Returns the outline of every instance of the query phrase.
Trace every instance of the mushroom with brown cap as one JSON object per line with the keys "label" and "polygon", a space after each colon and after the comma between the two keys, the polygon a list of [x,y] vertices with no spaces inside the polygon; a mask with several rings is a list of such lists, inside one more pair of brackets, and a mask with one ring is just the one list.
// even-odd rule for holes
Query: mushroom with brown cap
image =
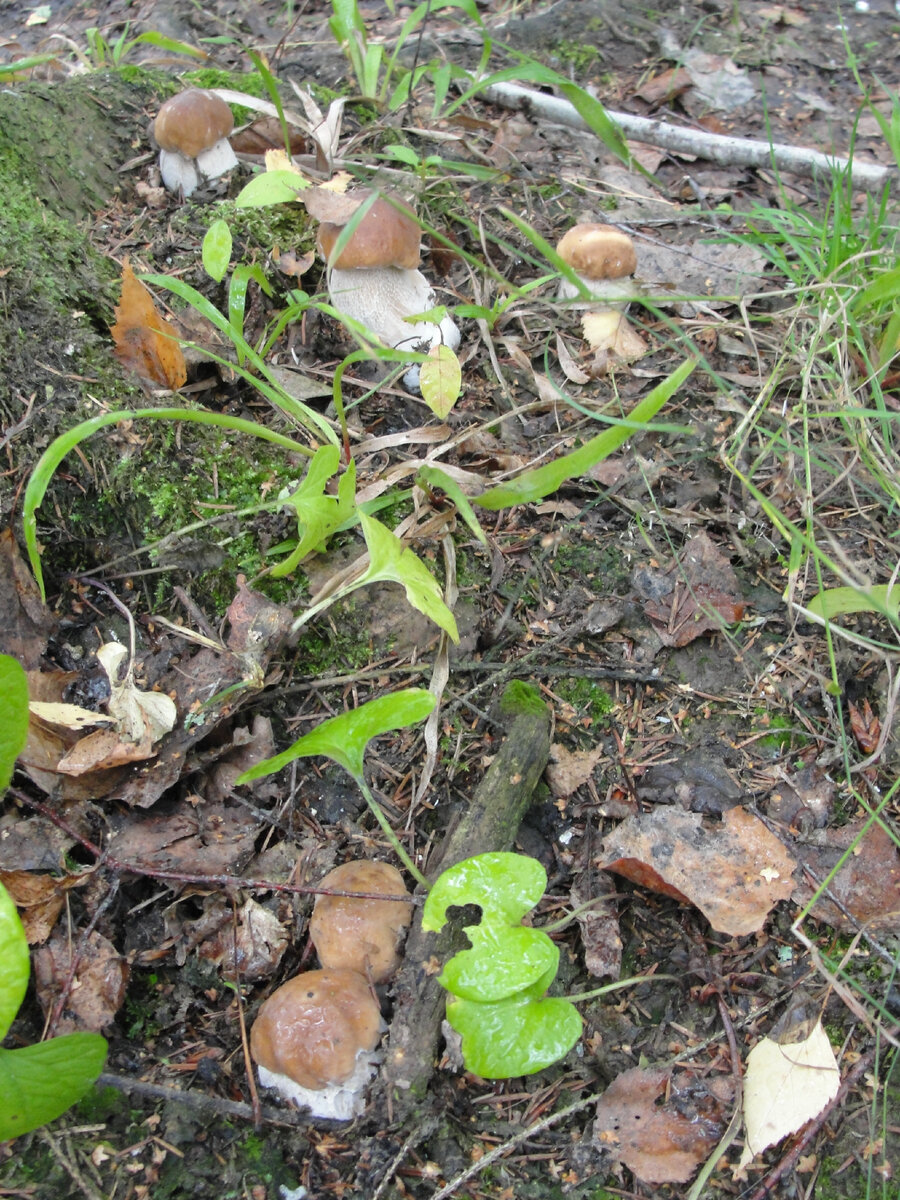
{"label": "mushroom with brown cap", "polygon": [[[323,968],[349,968],[377,983],[383,982],[393,974],[400,962],[399,948],[411,920],[411,906],[404,900],[377,899],[320,894],[317,898],[309,925],[309,933]],[[348,861],[330,872],[317,885],[322,889],[406,897],[408,893],[400,872],[388,863],[371,860]]]}
{"label": "mushroom with brown cap", "polygon": [[160,151],[159,165],[163,182],[169,190],[189,197],[204,180],[216,179],[239,164],[228,139],[234,125],[233,113],[227,103],[212,92],[203,89],[191,88],[172,97],[162,105],[154,123],[153,134]]}
{"label": "mushroom with brown cap", "polygon": [[287,981],[262,1004],[251,1031],[250,1051],[257,1064],[260,1085],[277,1089],[284,1098],[309,1109],[314,1117],[348,1120],[363,1110],[363,1089],[375,1071],[377,1057],[374,1053],[384,1027],[380,1009],[365,978],[353,971],[345,969],[323,969],[303,973]]}
{"label": "mushroom with brown cap", "polygon": [[[317,239],[319,253],[328,265],[327,277],[329,294],[335,309],[361,324],[387,346],[424,353],[443,342],[455,351],[460,343],[460,330],[448,315],[439,324],[431,321],[409,322],[408,318],[433,309],[436,303],[434,290],[418,269],[420,258],[420,229],[411,210],[400,201],[378,196],[353,229],[339,253],[335,254],[338,240],[350,218],[340,224],[328,221],[320,223]],[[418,367],[407,372],[404,381],[411,390],[418,390]],[[368,198],[360,195],[358,207]]]}
{"label": "mushroom with brown cap", "polygon": [[[558,255],[574,271],[585,288],[593,298],[602,299],[610,308],[624,308],[635,293],[632,277],[636,269],[637,262],[634,244],[629,236],[613,226],[600,223],[575,224],[559,241],[556,248]],[[565,277],[560,284],[559,295],[563,300],[579,297],[578,287]]]}

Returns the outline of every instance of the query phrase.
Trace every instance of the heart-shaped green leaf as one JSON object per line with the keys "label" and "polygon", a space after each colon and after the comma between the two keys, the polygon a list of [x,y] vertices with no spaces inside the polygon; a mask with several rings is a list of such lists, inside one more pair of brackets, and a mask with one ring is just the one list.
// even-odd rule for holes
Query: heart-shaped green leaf
{"label": "heart-shaped green leaf", "polygon": [[24,998],[30,971],[29,953],[26,937],[15,904],[4,886],[0,882],[0,1040],[5,1036]]}
{"label": "heart-shaped green leaf", "polygon": [[462,1054],[466,1069],[486,1079],[510,1078],[536,1073],[564,1056],[579,1039],[582,1028],[581,1016],[570,1002],[561,998],[541,998],[542,980],[534,986],[498,1002],[487,1004],[461,999],[448,1000],[447,1021],[462,1036]]}
{"label": "heart-shaped green leaf", "polygon": [[244,784],[278,771],[297,759],[320,755],[330,758],[359,780],[363,777],[363,758],[368,741],[381,734],[413,724],[426,718],[435,707],[435,696],[427,690],[411,688],[399,691],[370,701],[357,708],[325,721],[281,753],[256,765],[238,778],[237,783]]}
{"label": "heart-shaped green leaf", "polygon": [[546,871],[536,859],[510,852],[496,851],[474,856],[458,863],[445,870],[434,884],[426,900],[422,920],[423,930],[438,932],[446,922],[446,912],[449,907],[476,903],[485,915],[494,917],[514,926],[542,899],[547,881]]}
{"label": "heart-shaped green leaf", "polygon": [[390,529],[360,510],[360,522],[369,553],[370,564],[357,586],[379,581],[400,583],[404,588],[408,602],[446,632],[454,642],[460,641],[455,618],[443,599],[440,586],[422,561]]}
{"label": "heart-shaped green leaf", "polygon": [[554,978],[558,965],[559,951],[547,934],[542,931],[520,925],[511,926],[485,914],[480,924],[466,927],[465,931],[472,945],[471,949],[459,952],[448,961],[438,982],[455,996],[483,1003],[497,1001],[519,992],[545,977]]}
{"label": "heart-shaped green leaf", "polygon": [[91,1033],[75,1033],[14,1050],[0,1049],[0,1141],[16,1137],[55,1119],[85,1094],[102,1070],[106,1059],[107,1045],[103,1036]]}

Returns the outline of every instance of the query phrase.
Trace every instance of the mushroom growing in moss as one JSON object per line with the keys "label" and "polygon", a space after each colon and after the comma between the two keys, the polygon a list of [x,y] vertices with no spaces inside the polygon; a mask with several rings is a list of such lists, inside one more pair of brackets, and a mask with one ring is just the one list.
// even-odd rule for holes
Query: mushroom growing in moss
{"label": "mushroom growing in moss", "polygon": [[[376,983],[385,982],[400,964],[399,948],[411,920],[411,906],[403,901],[368,899],[320,894],[317,898],[309,926],[309,933],[323,968],[338,967],[354,970]],[[391,895],[406,897],[408,893],[400,872],[390,864],[380,861],[363,860],[344,863],[327,874],[318,885],[323,889]]]}
{"label": "mushroom growing in moss", "polygon": [[346,1121],[362,1112],[364,1087],[374,1073],[377,1057],[374,1053],[384,1027],[378,1005],[365,978],[346,968],[308,971],[288,980],[263,1003],[251,1031],[250,1047],[262,1086],[276,1088],[284,1098],[311,1110],[312,1116]]}
{"label": "mushroom growing in moss", "polygon": [[[420,229],[411,210],[400,201],[379,196],[372,203],[337,255],[335,250],[345,225],[326,221],[320,224],[316,241],[319,253],[328,266],[327,277],[329,295],[336,310],[360,323],[387,346],[426,353],[441,342],[456,351],[460,342],[460,330],[448,315],[439,324],[429,321],[410,321],[406,319],[435,308],[436,300],[433,288],[417,268],[420,260]],[[404,381],[411,390],[418,390],[418,368],[407,371]],[[368,197],[360,196],[360,205]]]}
{"label": "mushroom growing in moss", "polygon": [[203,180],[213,180],[225,174],[239,164],[228,139],[234,125],[233,114],[227,103],[212,92],[196,88],[191,88],[172,97],[163,104],[154,122],[153,136],[160,149],[159,163],[162,180],[168,190],[188,197],[192,195]]}

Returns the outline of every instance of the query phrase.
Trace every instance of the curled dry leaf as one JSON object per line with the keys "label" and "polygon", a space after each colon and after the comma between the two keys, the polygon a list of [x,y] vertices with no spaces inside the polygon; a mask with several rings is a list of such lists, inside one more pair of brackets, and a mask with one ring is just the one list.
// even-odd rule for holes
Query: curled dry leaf
{"label": "curled dry leaf", "polygon": [[824,845],[805,840],[795,843],[794,852],[801,866],[811,871],[812,880],[805,870],[800,872],[793,899],[800,907],[808,904],[818,889],[817,880],[824,880],[852,846],[853,850],[829,884],[828,894],[817,899],[811,910],[811,916],[842,931],[851,931],[862,925],[871,930],[896,930],[900,919],[900,853],[888,832],[877,822],[865,829],[864,820],[857,820],[843,827],[826,831]]}
{"label": "curled dry leaf", "polygon": [[183,386],[187,377],[184,356],[172,330],[159,314],[149,291],[135,276],[127,258],[123,265],[121,299],[115,310],[116,321],[111,330],[115,345],[115,354],[121,363],[149,382],[175,391]]}
{"label": "curled dry leaf", "polygon": [[257,981],[271,978],[277,970],[289,942],[287,931],[275,915],[249,897],[237,914],[236,931],[230,907],[222,906],[223,916],[221,925],[213,936],[203,941],[198,947],[198,955],[220,968],[225,978],[236,981]]}
{"label": "curled dry leaf", "polygon": [[0,870],[0,881],[5,887],[16,904],[29,945],[42,944],[49,936],[64,905],[66,893],[73,887],[85,886],[91,874],[67,875],[59,878],[46,874],[38,874],[28,870]]}
{"label": "curled dry leaf", "polygon": [[705,533],[698,533],[687,541],[676,563],[665,571],[643,569],[635,573],[635,585],[646,599],[645,612],[664,645],[681,648],[703,634],[719,631],[724,624],[732,624],[743,619],[745,609],[737,577],[724,555]]}
{"label": "curled dry leaf", "polygon": [[746,1144],[738,1167],[741,1171],[760,1152],[798,1130],[817,1115],[837,1094],[840,1084],[840,1071],[827,1035],[819,1021],[804,1041],[782,1044],[768,1038],[762,1039],[748,1054],[743,1091],[743,1102],[746,1131]]}
{"label": "curled dry leaf", "polygon": [[[592,1141],[596,1148],[622,1162],[642,1181],[650,1183],[682,1183],[688,1181],[719,1140],[724,1127],[726,1106],[730,1098],[731,1080],[724,1077],[707,1083],[696,1079],[690,1072],[635,1068],[620,1075],[610,1084],[598,1103]],[[665,1091],[664,1103],[657,1103]]]}
{"label": "curled dry leaf", "polygon": [[[130,971],[127,962],[119,955],[110,941],[94,930],[85,938],[57,934],[34,954],[34,973],[37,995],[46,1016],[52,1012],[64,989],[68,988],[61,1017],[54,1030],[57,1035],[79,1030],[100,1032],[112,1022],[124,999]],[[77,980],[77,986],[70,986],[73,980]]]}
{"label": "curled dry leaf", "polygon": [[605,841],[598,866],[613,871],[649,889],[693,904],[701,910],[714,929],[737,937],[759,931],[775,902],[789,898],[793,890],[792,873],[796,864],[780,842],[757,817],[740,806],[726,811],[720,824],[706,824],[700,815],[666,807],[625,819]]}
{"label": "curled dry leaf", "polygon": [[157,742],[174,727],[177,716],[176,706],[169,696],[161,692],[140,691],[135,685],[133,675],[134,664],[130,659],[123,680],[119,682],[121,664],[129,657],[126,648],[115,641],[102,645],[95,655],[109,678],[111,692],[107,709],[116,722],[117,731],[127,740],[140,743],[149,737],[151,743]]}

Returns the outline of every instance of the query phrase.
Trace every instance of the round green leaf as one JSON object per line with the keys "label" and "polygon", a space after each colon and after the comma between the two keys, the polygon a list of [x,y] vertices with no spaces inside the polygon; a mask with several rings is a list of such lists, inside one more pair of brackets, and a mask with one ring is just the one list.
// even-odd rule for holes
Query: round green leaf
{"label": "round green leaf", "polygon": [[446,922],[446,911],[450,906],[479,905],[484,915],[514,925],[541,900],[547,883],[546,871],[536,859],[510,852],[497,851],[474,856],[450,867],[440,875],[429,893],[424,906],[422,924],[426,931],[438,932]]}
{"label": "round green leaf", "polygon": [[0,1141],[13,1138],[54,1120],[86,1093],[102,1070],[106,1060],[107,1043],[101,1035],[90,1033],[75,1033],[14,1050],[0,1049]]}
{"label": "round green leaf", "polygon": [[287,169],[281,169],[262,173],[255,176],[248,182],[235,199],[236,208],[265,207],[296,200],[298,192],[309,186],[309,182],[300,175]]}
{"label": "round green leaf", "polygon": [[492,1004],[483,1004],[461,999],[447,1001],[447,1020],[461,1036],[463,1061],[468,1070],[486,1079],[500,1079],[532,1074],[543,1069],[564,1056],[579,1039],[582,1028],[581,1016],[570,1002],[561,998],[535,998],[530,990]]}
{"label": "round green leaf", "polygon": [[28,710],[29,699],[27,681],[24,670],[15,658],[0,653],[0,705],[4,717],[0,723],[0,794],[8,786],[16,759],[24,747],[27,738],[29,717]]}
{"label": "round green leaf", "polygon": [[228,225],[223,219],[217,219],[212,224],[204,237],[202,245],[202,261],[205,271],[217,282],[221,282],[224,277],[230,263],[232,251],[232,235]]}
{"label": "round green leaf", "polygon": [[522,991],[543,977],[554,978],[558,965],[559,951],[547,934],[540,930],[519,925],[514,927],[485,918],[479,925],[467,927],[466,932],[472,944],[472,949],[459,952],[448,961],[439,981],[454,996],[483,1003],[497,1001]]}
{"label": "round green leaf", "polygon": [[26,937],[14,903],[5,887],[0,882],[0,1040],[5,1036],[24,998],[30,971],[29,953]]}

